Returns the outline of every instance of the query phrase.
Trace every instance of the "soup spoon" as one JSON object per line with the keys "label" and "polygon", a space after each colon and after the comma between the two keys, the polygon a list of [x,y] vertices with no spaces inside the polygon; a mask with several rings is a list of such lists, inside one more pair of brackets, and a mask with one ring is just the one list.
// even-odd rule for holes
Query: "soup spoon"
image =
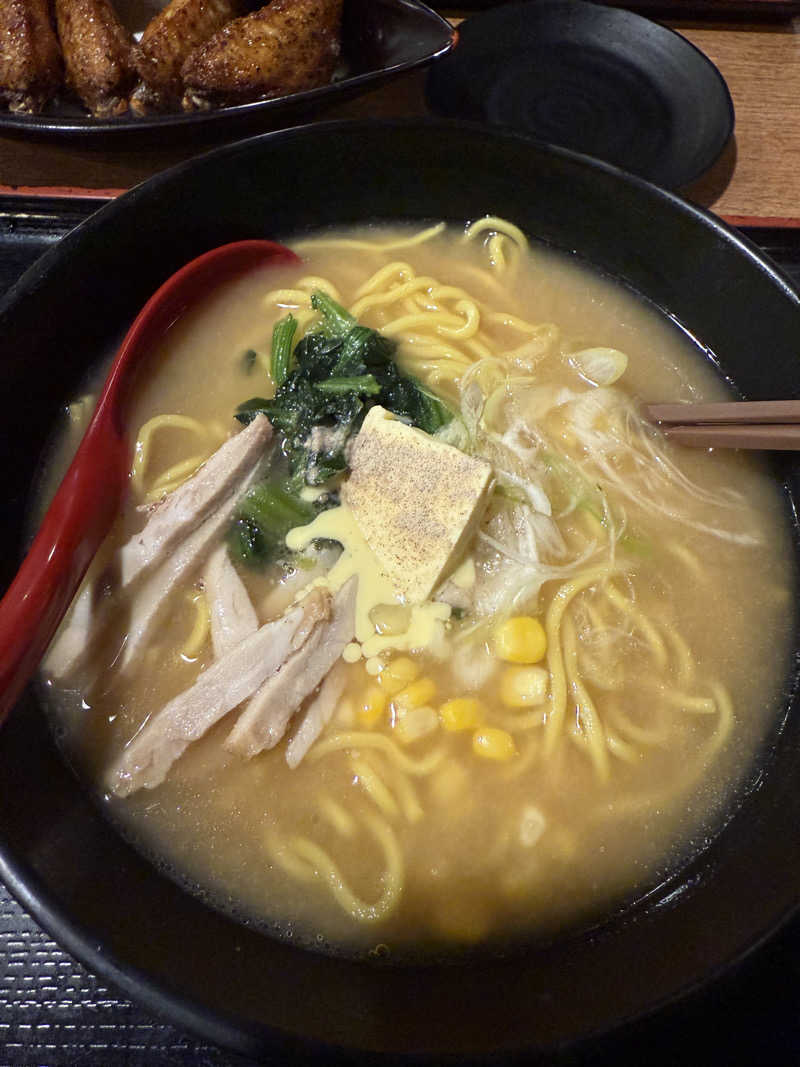
{"label": "soup spoon", "polygon": [[70,466],[47,511],[25,559],[0,604],[0,720],[1,724],[35,671],[76,592],[91,561],[111,527],[128,483],[131,450],[126,433],[126,410],[136,375],[145,357],[183,314],[219,285],[262,265],[300,262],[296,254],[284,246],[268,240],[246,240],[219,246],[195,258],[166,280],[142,308],[122,342],[101,391],[96,409]]}

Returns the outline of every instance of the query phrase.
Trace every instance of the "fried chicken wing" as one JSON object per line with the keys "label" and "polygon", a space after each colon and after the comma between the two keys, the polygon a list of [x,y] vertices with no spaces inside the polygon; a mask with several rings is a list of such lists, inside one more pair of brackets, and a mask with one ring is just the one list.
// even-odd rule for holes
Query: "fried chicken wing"
{"label": "fried chicken wing", "polygon": [[135,72],[132,59],[133,38],[122,25],[110,0],[55,0],[56,19],[64,60],[67,85],[74,90],[95,117],[108,117],[124,113],[128,108],[128,97],[135,80]]}
{"label": "fried chicken wing", "polygon": [[131,108],[137,115],[178,105],[183,91],[181,72],[182,65],[193,50],[200,46],[227,23],[247,11],[251,5],[245,0],[173,0],[148,24],[134,53],[136,67],[141,82],[131,98]]}
{"label": "fried chicken wing", "polygon": [[58,90],[62,82],[62,66],[60,50],[51,20],[48,0],[0,0],[0,104],[5,103],[11,111],[33,113],[41,110],[44,105]]}
{"label": "fried chicken wing", "polygon": [[231,22],[190,55],[183,67],[185,90],[183,106],[188,110],[268,98],[314,88],[330,81],[340,52],[342,0],[274,0],[268,6]]}

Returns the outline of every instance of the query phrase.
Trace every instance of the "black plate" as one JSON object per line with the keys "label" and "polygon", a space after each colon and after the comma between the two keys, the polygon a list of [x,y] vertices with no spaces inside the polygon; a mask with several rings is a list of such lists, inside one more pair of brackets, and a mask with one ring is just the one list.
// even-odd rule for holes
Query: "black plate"
{"label": "black plate", "polygon": [[[787,720],[779,736],[778,726],[742,804],[707,849],[639,904],[589,932],[570,934],[507,959],[485,959],[468,965],[391,967],[339,961],[277,942],[218,913],[168,880],[118,836],[59,757],[34,690],[25,694],[0,735],[0,875],[28,910],[75,956],[143,1004],[212,1041],[279,1064],[343,1050],[419,1054],[437,1066],[451,1057],[493,1054],[502,1065],[518,1049],[545,1055],[652,1011],[718,974],[771,933],[797,906],[800,886],[800,715],[796,714],[797,667],[790,666],[785,682]],[[0,389],[6,398],[0,456],[4,517],[0,530],[0,588],[9,582],[22,541],[25,504],[51,427],[65,399],[78,391],[86,368],[113,345],[148,295],[177,267],[209,247],[238,238],[298,234],[318,227],[380,218],[461,220],[501,212],[538,239],[571,252],[650,298],[702,342],[749,398],[799,395],[800,296],[754,247],[714,218],[661,190],[603,164],[515,135],[468,124],[398,121],[324,124],[269,135],[227,147],[165,172],[105,207],[43,256],[0,304]],[[776,460],[776,475],[787,485],[787,504],[800,498],[800,459]],[[319,181],[319,159],[326,160],[325,182]]]}
{"label": "black plate", "polygon": [[342,42],[342,68],[333,82],[320,88],[261,101],[204,111],[155,114],[139,118],[129,115],[108,119],[98,119],[91,116],[77,103],[61,99],[54,101],[40,115],[22,115],[0,110],[0,130],[39,137],[95,140],[121,137],[127,140],[156,139],[160,136],[198,136],[219,133],[241,136],[245,130],[272,128],[276,122],[288,125],[302,116],[312,117],[329,106],[372,89],[383,81],[442,56],[452,47],[455,32],[446,21],[419,0],[344,0]]}
{"label": "black plate", "polygon": [[629,11],[612,9],[577,0],[539,0],[535,3],[509,4],[469,19],[459,27],[458,47],[428,72],[427,104],[440,115],[487,121],[534,135],[547,142],[592,155],[669,188],[684,186],[702,174],[717,158],[733,131],[734,111],[728,88],[715,66],[684,37]]}

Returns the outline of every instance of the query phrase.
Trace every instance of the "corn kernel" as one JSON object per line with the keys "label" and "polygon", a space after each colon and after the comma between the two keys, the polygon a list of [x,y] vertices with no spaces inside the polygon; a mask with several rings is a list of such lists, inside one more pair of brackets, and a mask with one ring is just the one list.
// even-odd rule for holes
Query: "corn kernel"
{"label": "corn kernel", "polygon": [[499,761],[507,760],[516,755],[516,748],[512,735],[506,731],[498,728],[485,727],[475,731],[472,738],[472,747],[475,754],[487,759]]}
{"label": "corn kernel", "polygon": [[369,685],[360,703],[358,710],[358,720],[364,726],[370,727],[374,726],[385,712],[387,703],[387,697],[384,691],[376,685]]}
{"label": "corn kernel", "polygon": [[532,666],[518,666],[506,668],[501,677],[500,684],[500,695],[503,702],[506,706],[514,708],[523,708],[536,706],[544,703],[547,697],[549,674],[545,668]]}
{"label": "corn kernel", "polygon": [[544,657],[547,647],[547,641],[544,629],[538,620],[530,616],[515,616],[506,620],[494,629],[493,644],[495,655],[507,662],[518,664],[533,664],[538,662]]}
{"label": "corn kernel", "polygon": [[437,690],[436,683],[428,676],[417,679],[393,696],[392,703],[396,711],[408,710],[430,704],[435,698]]}
{"label": "corn kernel", "polygon": [[483,708],[477,699],[469,697],[451,699],[442,705],[439,710],[440,719],[445,729],[452,732],[468,729],[475,729],[480,723],[483,717]]}
{"label": "corn kernel", "polygon": [[420,673],[420,666],[408,657],[397,657],[384,668],[377,677],[378,682],[383,690],[391,696],[398,693],[416,679]]}
{"label": "corn kernel", "polygon": [[436,711],[427,705],[404,710],[395,718],[393,731],[401,743],[409,744],[428,736],[439,728],[439,720]]}

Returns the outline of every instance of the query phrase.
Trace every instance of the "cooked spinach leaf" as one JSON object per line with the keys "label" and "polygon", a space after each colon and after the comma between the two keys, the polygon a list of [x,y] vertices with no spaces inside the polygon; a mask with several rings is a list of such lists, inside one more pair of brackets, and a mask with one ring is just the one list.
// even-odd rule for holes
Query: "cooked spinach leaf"
{"label": "cooked spinach leaf", "polygon": [[234,557],[249,565],[262,565],[280,558],[286,554],[285,538],[290,529],[309,523],[315,514],[314,506],[302,500],[285,487],[275,483],[265,482],[252,487],[245,495],[238,507],[229,534],[229,547]]}

